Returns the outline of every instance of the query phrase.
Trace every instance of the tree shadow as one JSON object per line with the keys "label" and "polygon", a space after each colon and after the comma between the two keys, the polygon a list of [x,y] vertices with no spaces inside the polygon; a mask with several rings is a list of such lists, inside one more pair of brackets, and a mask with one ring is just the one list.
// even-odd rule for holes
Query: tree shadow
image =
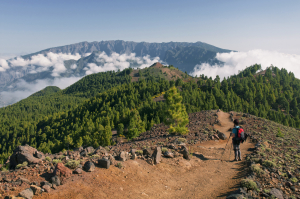
{"label": "tree shadow", "polygon": [[51,178],[55,175],[52,173],[44,172],[46,173],[44,173],[41,175],[39,175],[45,179],[45,181],[46,181],[50,182]]}
{"label": "tree shadow", "polygon": [[204,161],[211,160],[218,160],[220,159],[212,158],[207,158],[202,154],[197,154],[193,153],[192,155]]}
{"label": "tree shadow", "polygon": [[[249,174],[249,170],[248,169],[245,161],[241,161],[236,163],[240,166],[236,169],[233,169],[237,172],[236,173],[233,177],[232,175],[232,179],[238,179],[242,180],[244,178]],[[239,186],[241,185],[237,184],[231,187],[230,188],[230,189],[234,189],[234,191],[230,191],[222,193],[216,197],[221,198],[223,198],[232,194],[233,194],[237,193],[237,189],[241,187]]]}

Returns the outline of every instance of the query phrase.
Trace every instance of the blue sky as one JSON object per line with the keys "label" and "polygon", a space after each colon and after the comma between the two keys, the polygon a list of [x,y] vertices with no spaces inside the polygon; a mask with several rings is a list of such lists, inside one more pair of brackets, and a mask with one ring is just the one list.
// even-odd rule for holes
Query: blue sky
{"label": "blue sky", "polygon": [[182,41],[193,42],[200,41],[220,47],[233,50],[244,51],[255,49],[273,50],[285,53],[300,54],[300,11],[300,1],[283,1],[271,0],[267,1],[247,0],[199,0],[195,1],[189,0],[182,1],[172,0],[155,0],[147,1],[143,0],[101,1],[53,0],[49,1],[33,0],[0,0],[0,54],[32,53],[46,48],[86,41],[117,40],[156,42]]}

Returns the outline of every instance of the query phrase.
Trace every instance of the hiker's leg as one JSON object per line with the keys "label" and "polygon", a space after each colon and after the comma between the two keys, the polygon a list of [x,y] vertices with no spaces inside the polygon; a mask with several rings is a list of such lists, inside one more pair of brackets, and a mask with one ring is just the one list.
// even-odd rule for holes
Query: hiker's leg
{"label": "hiker's leg", "polygon": [[235,160],[238,160],[238,151],[235,147],[234,149],[235,153]]}
{"label": "hiker's leg", "polygon": [[241,150],[239,148],[238,152],[238,156],[239,160],[242,160],[241,155]]}

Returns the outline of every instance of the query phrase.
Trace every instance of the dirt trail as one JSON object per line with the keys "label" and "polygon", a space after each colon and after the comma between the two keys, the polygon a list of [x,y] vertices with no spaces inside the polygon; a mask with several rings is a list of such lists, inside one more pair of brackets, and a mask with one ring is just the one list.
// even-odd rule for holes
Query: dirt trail
{"label": "dirt trail", "polygon": [[[120,169],[113,167],[107,170],[96,168],[95,172],[87,173],[82,176],[72,176],[68,183],[59,187],[57,190],[53,190],[50,194],[45,193],[39,198],[74,198],[78,199],[85,198],[182,198],[224,198],[238,187],[241,179],[246,175],[244,161],[234,162],[229,160],[231,140],[229,141],[223,157],[224,161],[219,161],[228,140],[213,141],[214,140],[192,146],[190,149],[194,156],[189,162],[183,159],[163,159],[163,163],[153,166],[142,160],[130,160],[123,163],[125,169]],[[217,112],[220,125],[215,125],[214,128],[224,133],[228,137],[230,133],[228,129],[234,126],[228,113]],[[249,149],[254,147],[253,143],[247,142],[241,145],[242,156],[245,157],[245,154],[250,153]],[[232,151],[230,160],[234,160],[234,155]]]}

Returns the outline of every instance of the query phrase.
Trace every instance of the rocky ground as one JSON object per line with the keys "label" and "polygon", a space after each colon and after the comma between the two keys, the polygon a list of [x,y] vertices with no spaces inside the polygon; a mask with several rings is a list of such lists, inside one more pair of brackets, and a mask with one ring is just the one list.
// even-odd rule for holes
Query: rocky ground
{"label": "rocky ground", "polygon": [[[266,198],[270,197],[285,198],[299,198],[298,169],[298,144],[299,134],[298,130],[290,128],[259,118],[247,114],[231,113],[231,114],[215,111],[202,111],[189,115],[190,121],[188,126],[190,133],[184,136],[167,135],[167,127],[162,124],[154,126],[151,130],[144,133],[137,138],[129,142],[118,142],[115,146],[92,148],[94,147],[83,147],[55,154],[44,154],[29,146],[21,146],[14,150],[14,154],[10,158],[10,166],[17,168],[8,170],[8,164],[2,166],[2,171],[0,175],[0,193],[2,198],[16,198],[15,196],[27,198],[129,198],[240,198]],[[230,154],[232,160],[234,155],[230,153],[231,140],[227,146],[227,142],[233,118],[240,118],[243,127],[250,135],[248,142],[240,146],[245,160],[241,162],[228,161]],[[283,135],[278,136],[278,128],[280,128]],[[256,148],[252,142],[257,143]]]}

